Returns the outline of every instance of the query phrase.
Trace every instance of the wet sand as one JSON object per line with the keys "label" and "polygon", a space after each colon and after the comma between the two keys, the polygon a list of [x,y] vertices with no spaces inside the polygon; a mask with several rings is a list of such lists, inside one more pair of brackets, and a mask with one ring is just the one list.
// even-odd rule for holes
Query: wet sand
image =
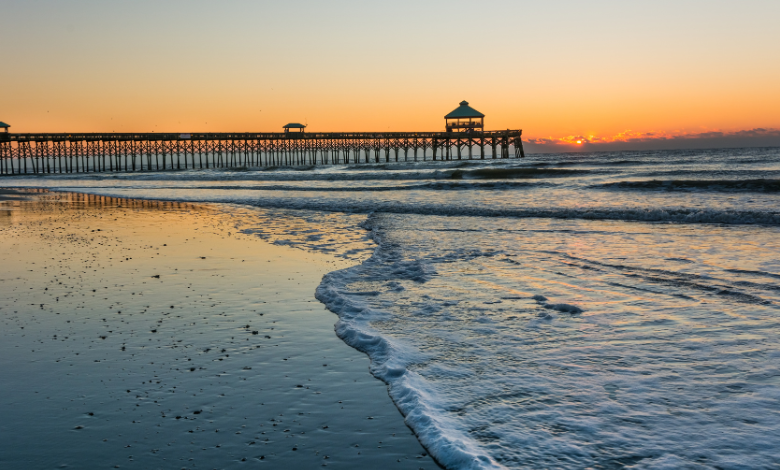
{"label": "wet sand", "polygon": [[267,243],[254,236],[238,233],[229,217],[206,206],[136,201],[71,194],[19,194],[0,192],[0,415],[0,469],[73,468],[183,468],[312,467],[428,469],[438,468],[414,437],[387,395],[386,386],[368,373],[368,358],[339,341],[332,329],[337,318],[312,296],[324,273],[350,265],[350,261]]}

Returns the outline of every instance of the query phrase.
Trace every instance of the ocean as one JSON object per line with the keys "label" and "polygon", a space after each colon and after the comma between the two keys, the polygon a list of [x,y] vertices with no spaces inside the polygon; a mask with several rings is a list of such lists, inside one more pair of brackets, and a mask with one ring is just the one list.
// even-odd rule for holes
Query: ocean
{"label": "ocean", "polygon": [[328,273],[313,295],[336,315],[335,334],[371,358],[371,373],[388,384],[389,394],[422,444],[446,468],[695,469],[779,468],[780,450],[780,148],[528,155],[526,159],[366,164],[344,166],[38,176],[2,178],[0,187],[33,187],[128,198],[210,203],[234,217],[236,230],[278,243],[355,261],[355,266]]}

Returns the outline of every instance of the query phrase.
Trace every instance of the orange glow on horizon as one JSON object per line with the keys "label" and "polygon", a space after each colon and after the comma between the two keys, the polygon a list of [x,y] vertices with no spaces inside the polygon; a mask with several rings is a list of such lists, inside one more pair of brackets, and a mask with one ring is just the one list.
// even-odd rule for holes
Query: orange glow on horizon
{"label": "orange glow on horizon", "polygon": [[[405,8],[390,8],[378,1],[333,5],[329,2],[201,2],[186,9],[176,2],[41,2],[10,2],[0,16],[0,38],[6,45],[2,75],[0,119],[15,133],[101,132],[280,132],[285,123],[308,121],[307,132],[444,131],[444,116],[464,100],[485,115],[485,130],[522,129],[527,142],[583,149],[595,144],[684,138],[714,132],[733,133],[780,128],[780,61],[778,55],[777,1],[759,8],[701,7],[690,1],[659,7],[639,2],[572,2],[569,9],[551,3],[499,1],[500,7],[471,3],[458,9],[443,0],[424,1],[414,16]],[[485,28],[492,32],[456,46],[441,39],[457,28]],[[452,71],[438,64],[458,64],[467,56],[478,60]],[[517,34],[517,17],[534,19],[523,23],[523,34]],[[591,53],[571,55],[573,46]],[[397,25],[411,25],[403,33]]]}
{"label": "orange glow on horizon", "polygon": [[615,144],[646,143],[681,142],[708,139],[742,139],[746,142],[751,139],[769,139],[773,142],[780,143],[780,128],[755,128],[751,129],[725,130],[715,129],[692,131],[688,130],[639,132],[631,130],[626,130],[615,134],[602,137],[592,134],[586,137],[581,135],[571,135],[559,137],[530,137],[524,138],[525,142],[549,148],[559,147],[562,152],[569,148],[574,148],[589,145],[594,146]]}

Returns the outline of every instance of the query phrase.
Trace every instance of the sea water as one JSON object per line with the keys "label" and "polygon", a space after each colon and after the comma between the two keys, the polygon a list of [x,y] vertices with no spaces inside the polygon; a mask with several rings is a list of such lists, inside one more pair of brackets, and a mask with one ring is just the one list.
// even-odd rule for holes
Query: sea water
{"label": "sea water", "polygon": [[73,175],[3,178],[2,186],[28,186],[113,196],[215,203],[235,216],[236,228],[274,243],[327,252],[356,261],[356,266],[327,274],[314,295],[339,317],[334,330],[346,343],[370,355],[373,374],[388,384],[390,395],[422,443],[446,468],[683,469],[780,468],[780,149],[723,149],[713,150],[532,155],[525,159],[371,164],[323,167]]}

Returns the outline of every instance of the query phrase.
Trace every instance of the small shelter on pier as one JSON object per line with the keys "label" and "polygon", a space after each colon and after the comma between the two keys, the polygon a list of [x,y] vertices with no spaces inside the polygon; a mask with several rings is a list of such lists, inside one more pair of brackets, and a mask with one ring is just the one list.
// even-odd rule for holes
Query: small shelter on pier
{"label": "small shelter on pier", "polygon": [[286,133],[291,133],[291,129],[297,129],[297,131],[292,131],[294,132],[303,133],[306,126],[302,124],[298,123],[288,123],[287,125],[283,126],[285,134]]}
{"label": "small shelter on pier", "polygon": [[0,121],[0,129],[3,129],[6,133],[8,132],[8,128],[12,127],[8,124]]}
{"label": "small shelter on pier", "polygon": [[484,130],[484,114],[470,107],[468,102],[464,100],[460,102],[460,106],[445,116],[446,132],[470,132],[476,129]]}

